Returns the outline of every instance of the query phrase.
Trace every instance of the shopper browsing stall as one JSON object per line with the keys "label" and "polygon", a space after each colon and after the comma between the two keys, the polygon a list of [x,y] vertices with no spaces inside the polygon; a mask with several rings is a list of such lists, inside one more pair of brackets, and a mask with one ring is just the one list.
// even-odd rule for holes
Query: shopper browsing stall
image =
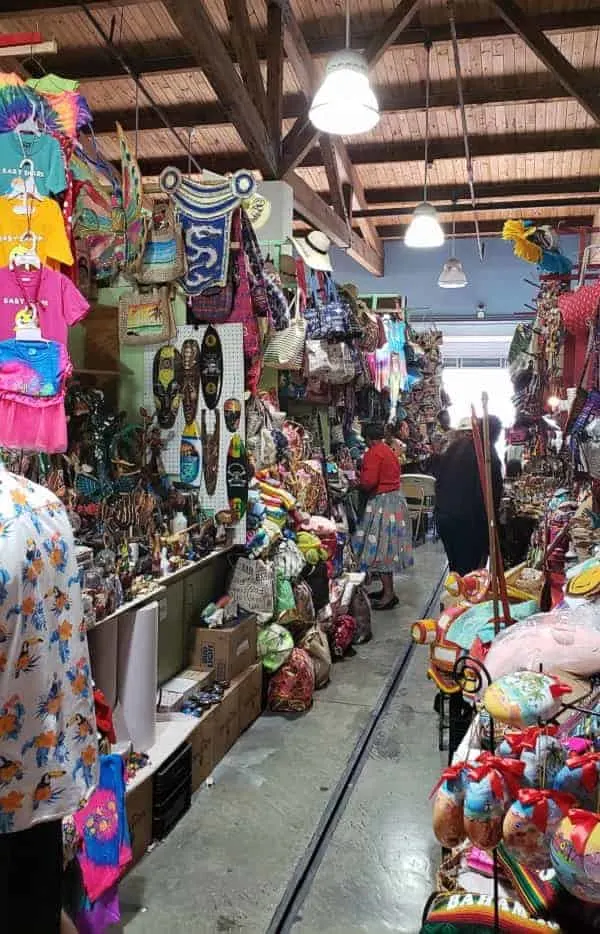
{"label": "shopper browsing stall", "polygon": [[82,623],[81,598],[72,531],[64,507],[49,491],[10,473],[0,464],[0,523],[2,543],[0,602],[0,762],[2,766],[0,806],[0,901],[3,918],[21,919],[14,929],[25,934],[56,934],[60,930],[63,856],[62,818],[74,812],[96,784],[98,758],[95,715],[86,635]]}
{"label": "shopper browsing stall", "polygon": [[398,604],[398,598],[394,592],[393,574],[399,572],[412,565],[412,529],[406,501],[400,492],[401,469],[398,457],[384,441],[384,428],[377,423],[366,427],[365,433],[368,449],[363,459],[359,485],[368,498],[366,508],[354,541],[354,546],[360,570],[378,574],[383,585],[381,596],[373,605],[376,609],[389,609]]}
{"label": "shopper browsing stall", "polygon": [[[434,469],[436,477],[436,522],[448,559],[450,569],[461,575],[485,566],[489,552],[488,524],[473,438],[470,418],[461,422],[457,436],[438,460]],[[497,514],[502,494],[502,475],[500,461],[494,447],[500,435],[502,425],[497,417],[489,416],[489,428],[491,445],[493,502]]]}

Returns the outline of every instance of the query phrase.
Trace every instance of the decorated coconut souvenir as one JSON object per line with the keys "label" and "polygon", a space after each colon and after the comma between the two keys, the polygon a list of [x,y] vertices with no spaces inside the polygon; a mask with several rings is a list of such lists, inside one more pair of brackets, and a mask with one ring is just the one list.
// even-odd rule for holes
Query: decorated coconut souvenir
{"label": "decorated coconut souvenir", "polygon": [[504,816],[511,802],[516,796],[522,780],[524,764],[518,760],[498,757],[484,752],[474,763],[468,766],[464,805],[464,825],[467,836],[475,846],[485,850],[493,849],[501,840]]}
{"label": "decorated coconut souvenir", "polygon": [[503,824],[503,833],[504,845],[511,856],[530,869],[543,870],[550,866],[550,842],[555,829],[575,802],[574,796],[550,790],[543,790],[531,788],[524,788],[518,790],[517,799],[511,806],[505,816]]}
{"label": "decorated coconut souvenir", "polygon": [[600,753],[594,752],[587,752],[581,755],[569,756],[563,766],[555,777],[553,784],[556,790],[569,793],[574,795],[580,807],[594,811],[598,810],[597,806],[600,793],[599,783],[600,769]]}
{"label": "decorated coconut souvenir", "polygon": [[433,806],[433,815],[432,819],[434,834],[441,845],[448,848],[453,848],[462,842],[466,836],[464,827],[463,806],[465,792],[466,762],[462,762],[449,767],[443,771],[440,780],[432,792],[435,796]]}
{"label": "decorated coconut souvenir", "polygon": [[552,839],[550,850],[552,863],[560,882],[569,893],[586,902],[600,903],[600,815],[581,809],[572,809],[557,827]]}
{"label": "decorated coconut souvenir", "polygon": [[491,684],[484,693],[483,702],[486,709],[492,717],[516,727],[527,727],[552,719],[561,708],[563,695],[571,693],[572,688],[554,676],[530,671],[518,671],[506,675]]}

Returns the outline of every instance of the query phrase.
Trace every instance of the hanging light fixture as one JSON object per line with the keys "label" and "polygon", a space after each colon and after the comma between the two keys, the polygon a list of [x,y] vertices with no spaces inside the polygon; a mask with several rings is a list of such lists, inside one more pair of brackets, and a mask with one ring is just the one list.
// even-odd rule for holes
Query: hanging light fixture
{"label": "hanging light fixture", "polygon": [[452,230],[452,235],[450,245],[449,258],[444,264],[438,280],[438,286],[442,288],[449,289],[464,288],[468,283],[467,277],[461,262],[455,255],[455,219],[453,215]]}
{"label": "hanging light fixture", "polygon": [[412,248],[433,248],[441,246],[444,241],[444,233],[439,221],[438,213],[435,207],[427,201],[427,189],[429,154],[429,110],[430,88],[430,66],[431,40],[425,44],[427,54],[426,65],[426,93],[424,175],[424,191],[423,202],[416,206],[411,220],[405,234],[404,241],[406,246]]}
{"label": "hanging light fixture", "polygon": [[380,118],[378,102],[369,82],[368,67],[363,55],[350,49],[350,17],[349,4],[350,0],[346,0],[346,39],[345,48],[331,57],[326,67],[326,75],[315,95],[309,113],[309,117],[314,126],[320,131],[336,135],[354,135],[368,132],[376,125]]}

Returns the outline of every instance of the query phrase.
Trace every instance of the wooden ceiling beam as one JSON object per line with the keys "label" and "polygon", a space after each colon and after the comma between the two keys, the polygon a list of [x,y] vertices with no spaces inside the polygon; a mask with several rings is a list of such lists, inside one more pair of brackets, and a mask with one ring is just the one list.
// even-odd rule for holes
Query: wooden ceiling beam
{"label": "wooden ceiling beam", "polygon": [[[540,198],[516,205],[511,199],[504,202],[490,202],[477,199],[477,212],[488,213],[499,211],[506,217],[510,217],[512,212],[517,208],[522,211],[536,212],[543,209],[573,207],[584,207],[592,206],[597,209],[600,205],[600,193],[596,193],[585,196],[573,197],[568,196],[554,199],[546,198]],[[364,217],[380,219],[384,217],[405,218],[411,218],[415,205],[412,205],[398,205],[387,207],[371,207],[365,211],[355,212],[354,219],[358,222]],[[473,204],[464,202],[455,205],[449,204],[437,205],[439,215],[450,214],[469,214],[474,213]]]}
{"label": "wooden ceiling beam", "polygon": [[242,139],[255,166],[267,177],[277,177],[278,162],[271,138],[261,114],[248,93],[202,0],[165,0],[165,7],[217,95],[228,116]]}
{"label": "wooden ceiling beam", "polygon": [[[497,198],[510,199],[514,202],[527,198],[581,194],[598,194],[600,187],[600,178],[596,176],[585,177],[545,179],[496,183],[478,183],[477,188],[478,199],[485,200]],[[383,188],[366,188],[365,193],[366,202],[371,206],[380,205],[400,205],[417,203],[422,197],[422,186],[406,188],[397,187]],[[456,185],[440,185],[428,186],[428,199],[436,205],[445,202],[451,203],[454,199],[458,202],[469,200],[470,194],[464,182]],[[526,201],[522,206],[528,206]]]}
{"label": "wooden ceiling beam", "polygon": [[[516,136],[470,136],[471,151],[473,159],[552,152],[600,150],[600,137],[596,130],[566,131],[552,133],[524,134]],[[400,165],[407,162],[422,163],[424,142],[416,140],[393,144],[387,142],[352,144],[347,147],[349,157],[355,168],[365,165]],[[240,151],[217,155],[204,156],[196,154],[196,158],[213,171],[224,173],[233,171],[237,168],[257,168],[256,164],[246,151]],[[464,150],[462,137],[447,139],[434,139],[430,145],[430,154],[433,161],[461,159],[464,155]],[[145,159],[142,154],[139,160],[144,175],[157,176],[167,161],[187,172],[187,156],[171,156],[167,155]],[[323,165],[319,149],[312,149],[301,168],[319,167]]]}
{"label": "wooden ceiling beam", "polygon": [[[474,79],[464,81],[465,101],[467,106],[550,101],[569,98],[562,86],[547,74],[526,76],[515,75],[500,77],[491,82]],[[174,127],[202,127],[227,125],[230,120],[218,100],[199,104],[189,103],[163,107],[164,111]],[[375,89],[382,113],[424,112],[424,97],[420,88],[399,84]],[[134,108],[94,111],[94,131],[100,135],[104,133],[114,135],[116,120],[120,122],[124,129],[133,131],[136,127],[136,113]],[[456,82],[452,80],[433,84],[431,91],[431,108],[456,108]],[[283,96],[281,103],[281,119],[295,119],[306,111],[305,97],[300,92]],[[140,107],[138,129],[143,130],[162,129],[163,125],[152,108]],[[600,71],[587,69],[581,73],[582,84],[591,88],[600,84]],[[311,149],[310,129],[312,125],[307,119],[306,125],[298,127],[294,137],[306,139],[304,155]],[[271,4],[271,9],[279,11],[278,4]],[[293,145],[290,137],[288,149]]]}
{"label": "wooden ceiling beam", "polygon": [[384,257],[355,232],[350,230],[346,224],[304,180],[296,172],[289,172],[284,179],[291,186],[294,194],[294,209],[308,224],[312,228],[320,230],[327,235],[334,245],[346,250],[348,255],[373,275],[382,276],[384,271]]}
{"label": "wooden ceiling beam", "polygon": [[343,187],[343,183],[338,164],[338,160],[331,137],[327,134],[322,134],[319,141],[320,147],[329,188],[328,195],[324,200],[328,200],[336,213],[349,226],[349,218],[347,210]]}
{"label": "wooden ceiling beam", "polygon": [[259,58],[253,33],[246,0],[224,0],[230,25],[230,40],[240,67],[241,76],[248,92],[265,123],[268,118],[268,111],[266,93],[261,71]]}
{"label": "wooden ceiling beam", "polygon": [[385,53],[396,41],[398,37],[408,26],[421,4],[421,0],[400,0],[384,21],[367,46],[364,53],[369,68],[374,68]]}
{"label": "wooden ceiling beam", "polygon": [[[398,239],[403,239],[405,234],[409,219],[405,218],[407,222],[387,225],[378,225],[377,230],[383,240]],[[483,219],[479,221],[480,233],[486,236],[501,236],[503,221]],[[582,214],[581,215],[565,216],[562,220],[564,226],[573,227],[592,227],[593,214]],[[468,238],[475,238],[472,221],[460,221],[455,224],[456,236]],[[562,218],[541,216],[535,219],[537,223],[555,226]],[[508,251],[511,245],[507,244]]]}
{"label": "wooden ceiling beam", "polygon": [[[552,152],[600,150],[600,139],[597,130],[579,130],[553,133],[525,134],[513,137],[499,136],[475,136],[470,138],[473,159]],[[400,165],[407,162],[422,163],[423,141],[408,141],[399,144],[381,143],[352,144],[347,147],[349,157],[355,168],[365,165]],[[247,152],[242,150],[221,155],[201,155],[195,153],[197,159],[212,171],[223,173],[231,172],[238,168],[256,169],[257,165]],[[464,156],[463,137],[450,139],[434,140],[430,147],[431,158],[435,161],[460,159]],[[144,175],[157,176],[167,161],[187,172],[187,156],[171,156],[167,154],[159,157],[145,158],[141,155],[139,161]],[[319,167],[323,164],[319,149],[312,149],[301,168]]]}
{"label": "wooden ceiling beam", "polygon": [[[334,149],[341,164],[343,176],[352,189],[353,197],[353,215],[368,208],[365,194],[365,190],[359,175],[350,158],[346,147],[339,139],[334,142]],[[358,225],[363,236],[376,250],[383,252],[383,247],[378,236],[373,222],[366,218],[359,219]]]}
{"label": "wooden ceiling beam", "polygon": [[596,89],[587,89],[582,85],[579,73],[552,42],[546,37],[535,18],[528,16],[514,0],[492,0],[493,4],[506,22],[556,78],[570,95],[576,99],[597,124],[600,124],[600,99]]}
{"label": "wooden ceiling beam", "polygon": [[284,34],[282,10],[280,4],[271,0],[267,0],[268,4],[267,9],[267,124],[270,131],[279,164],[281,157],[282,126],[284,105],[283,86],[284,48]]}

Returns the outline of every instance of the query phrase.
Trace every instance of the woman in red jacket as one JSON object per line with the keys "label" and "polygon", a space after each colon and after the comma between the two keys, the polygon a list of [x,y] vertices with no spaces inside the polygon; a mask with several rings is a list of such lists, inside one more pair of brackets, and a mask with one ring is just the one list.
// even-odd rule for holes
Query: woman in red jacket
{"label": "woman in red jacket", "polygon": [[397,456],[384,441],[384,431],[381,425],[374,424],[367,426],[365,433],[368,449],[364,456],[360,478],[360,487],[369,497],[363,518],[354,540],[354,549],[357,556],[359,569],[380,576],[384,588],[378,601],[373,603],[374,609],[390,609],[400,602],[394,592],[393,575],[412,565],[412,527],[406,502],[400,491],[401,470]]}

